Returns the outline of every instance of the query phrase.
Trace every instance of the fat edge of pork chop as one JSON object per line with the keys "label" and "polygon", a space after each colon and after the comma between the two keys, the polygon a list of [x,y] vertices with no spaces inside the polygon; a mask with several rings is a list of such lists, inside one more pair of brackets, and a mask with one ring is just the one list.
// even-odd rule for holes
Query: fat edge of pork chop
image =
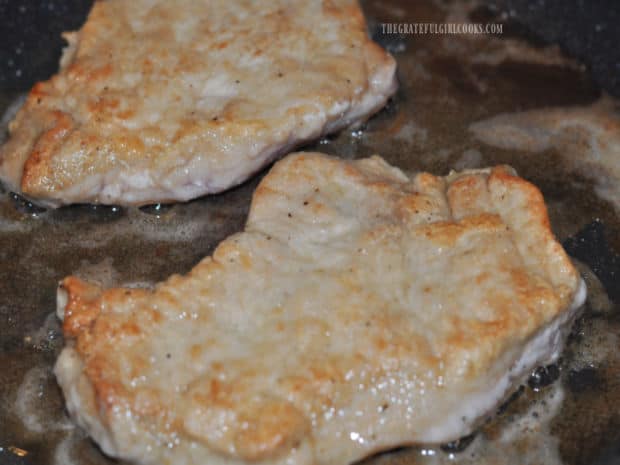
{"label": "fat edge of pork chop", "polygon": [[410,178],[378,157],[344,162],[318,153],[293,154],[277,163],[256,189],[245,230],[225,240],[186,276],[174,276],[150,290],[116,288],[106,290],[73,277],[66,278],[60,286],[58,307],[67,344],[54,369],[71,414],[108,454],[144,464],[347,464],[382,450],[408,444],[447,442],[469,433],[535,366],[555,360],[586,290],[583,282],[551,231],[542,194],[507,166],[455,173],[443,178],[422,173]]}
{"label": "fat edge of pork chop", "polygon": [[224,190],[239,184],[279,156],[304,143],[361,122],[384,106],[397,87],[395,60],[368,37],[364,16],[356,0],[247,2],[216,0],[132,1],[110,0],[95,3],[82,29],[65,35],[69,45],[62,56],[60,72],[49,80],[36,84],[10,126],[10,138],[0,150],[0,179],[8,188],[48,207],[84,202],[129,205],[181,201]]}

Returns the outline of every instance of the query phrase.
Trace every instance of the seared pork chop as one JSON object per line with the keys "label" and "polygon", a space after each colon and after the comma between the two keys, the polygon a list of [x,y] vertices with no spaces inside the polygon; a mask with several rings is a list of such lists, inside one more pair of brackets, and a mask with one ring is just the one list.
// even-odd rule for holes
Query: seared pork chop
{"label": "seared pork chop", "polygon": [[103,289],[70,276],[61,282],[58,309],[67,343],[54,369],[71,414],[107,454],[143,464],[348,464],[372,453],[404,444],[446,442],[467,434],[536,366],[554,360],[560,352],[566,332],[585,296],[584,284],[551,230],[541,193],[505,166],[434,177],[424,172],[411,178],[377,157],[347,162],[316,153],[299,153],[279,161],[256,189],[245,230],[228,238],[186,276],[175,275],[152,289]]}
{"label": "seared pork chop", "polygon": [[0,151],[0,178],[9,188],[50,207],[79,202],[134,205],[184,200],[223,190],[240,183],[279,155],[302,143],[362,121],[381,108],[396,88],[394,59],[368,38],[364,16],[355,0],[281,0],[265,2],[234,0],[97,0],[84,26],[77,32],[65,34],[69,44],[61,60],[61,71],[48,81],[37,84],[10,126],[10,139]]}

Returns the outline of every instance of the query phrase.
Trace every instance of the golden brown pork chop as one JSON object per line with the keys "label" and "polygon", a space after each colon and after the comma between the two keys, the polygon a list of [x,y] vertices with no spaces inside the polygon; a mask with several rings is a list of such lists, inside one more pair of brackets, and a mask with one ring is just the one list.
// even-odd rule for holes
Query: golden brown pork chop
{"label": "golden brown pork chop", "polygon": [[175,275],[152,290],[120,288],[105,290],[70,276],[61,283],[58,305],[67,344],[54,368],[72,416],[111,455],[144,464],[246,464],[344,465],[378,451],[405,444],[450,441],[468,433],[538,364],[551,362],[560,352],[565,333],[585,296],[584,284],[559,243],[552,237],[542,194],[507,166],[452,174],[444,178],[423,173],[410,178],[378,157],[344,162],[315,152],[292,155],[277,163],[256,189],[245,230],[228,238],[186,276]]}
{"label": "golden brown pork chop", "polygon": [[134,205],[183,200],[220,191],[240,183],[279,155],[302,143],[362,121],[381,108],[396,88],[394,59],[368,38],[364,16],[355,0],[280,0],[267,2],[235,0],[97,0],[82,30],[65,35],[69,44],[63,56],[59,74],[35,86],[10,127],[10,140],[0,151],[0,178],[9,188],[49,206],[81,202]]}

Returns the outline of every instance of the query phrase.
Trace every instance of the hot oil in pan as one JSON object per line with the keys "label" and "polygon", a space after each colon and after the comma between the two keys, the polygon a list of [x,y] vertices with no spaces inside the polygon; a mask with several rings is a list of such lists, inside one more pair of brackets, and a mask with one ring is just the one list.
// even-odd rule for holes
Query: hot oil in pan
{"label": "hot oil in pan", "polygon": [[[611,203],[596,196],[596,181],[553,149],[538,154],[493,148],[475,140],[467,129],[472,123],[492,116],[548,106],[590,104],[601,96],[581,67],[549,50],[531,52],[525,44],[504,46],[501,38],[426,35],[388,36],[381,34],[381,22],[465,20],[471,8],[453,4],[446,10],[439,1],[403,2],[366,1],[364,5],[375,38],[394,53],[399,63],[400,91],[388,107],[362,127],[306,147],[347,157],[362,157],[377,153],[409,172],[424,170],[443,175],[451,168],[463,169],[507,162],[542,189],[548,203],[553,228],[569,250],[585,263],[579,264],[589,286],[589,297],[583,317],[577,322],[562,360],[525,386],[498,416],[481,426],[476,435],[449,446],[419,446],[381,454],[363,463],[387,465],[461,463],[468,464],[617,464],[620,435],[620,405],[619,302],[611,300],[613,281],[605,278],[616,266],[609,256],[620,249],[620,216]],[[92,443],[67,421],[61,395],[50,371],[62,345],[59,325],[54,316],[56,281],[73,272],[109,284],[129,283],[143,287],[179,272],[186,272],[226,236],[242,228],[258,177],[231,191],[169,208],[133,209],[81,206],[39,212],[20,210],[5,192],[0,203],[0,296],[0,368],[3,374],[0,383],[0,463],[35,464],[111,464]],[[606,242],[593,244],[593,231],[606,236]],[[559,379],[545,387],[557,375]]]}

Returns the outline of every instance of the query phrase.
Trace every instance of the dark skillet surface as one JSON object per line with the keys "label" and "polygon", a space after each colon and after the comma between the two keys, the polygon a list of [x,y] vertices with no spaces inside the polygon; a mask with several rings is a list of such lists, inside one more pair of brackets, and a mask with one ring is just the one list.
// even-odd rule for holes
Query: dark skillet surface
{"label": "dark skillet surface", "polygon": [[[543,190],[554,230],[585,275],[590,295],[583,315],[576,324],[561,362],[526,385],[494,421],[484,426],[466,451],[454,454],[454,463],[524,463],[518,451],[542,446],[528,436],[518,437],[500,461],[486,453],[484,443],[493,445],[499,432],[525,416],[527,410],[555,389],[562,389],[565,395],[559,412],[542,434],[558,440],[544,441],[542,447],[555,448],[565,464],[620,464],[620,350],[611,344],[620,341],[620,220],[612,205],[596,197],[591,180],[553,150],[537,155],[495,149],[474,141],[466,130],[469,123],[500,113],[550,106],[588,104],[601,96],[596,81],[616,89],[613,77],[591,64],[596,77],[576,67],[526,64],[508,61],[496,66],[471,64],[467,53],[460,56],[442,45],[440,36],[389,36],[381,34],[379,22],[442,22],[446,13],[430,1],[368,1],[363,3],[375,38],[394,53],[399,63],[400,90],[392,103],[358,132],[346,131],[307,148],[350,158],[378,153],[408,172],[424,170],[442,175],[450,169],[508,163]],[[241,229],[259,176],[228,192],[157,211],[78,206],[35,214],[4,192],[0,194],[0,431],[0,464],[111,464],[87,438],[67,427],[62,398],[50,371],[63,342],[54,314],[56,281],[71,273],[104,280],[107,284],[160,281],[173,273],[186,272],[228,235]],[[0,109],[4,109],[21,90],[54,71],[62,43],[56,31],[79,26],[90,2],[19,2],[0,0],[3,46],[0,52]],[[364,463],[399,464],[445,463],[450,453],[437,448],[405,448],[370,459]],[[473,9],[474,20],[500,16],[504,3],[496,9],[486,7]],[[512,18],[507,36],[530,36],[535,29],[521,28]],[[464,37],[449,38],[455,45],[463,45]],[[433,450],[432,461],[423,451]],[[559,377],[551,387],[542,385]],[[510,4],[517,11],[519,1]]]}
{"label": "dark skillet surface", "polygon": [[616,97],[620,96],[620,49],[618,45],[620,38],[620,2],[613,0],[491,0],[484,2],[495,12],[509,16],[526,34],[546,43],[558,43],[570,55],[587,65],[594,80],[605,90]]}

